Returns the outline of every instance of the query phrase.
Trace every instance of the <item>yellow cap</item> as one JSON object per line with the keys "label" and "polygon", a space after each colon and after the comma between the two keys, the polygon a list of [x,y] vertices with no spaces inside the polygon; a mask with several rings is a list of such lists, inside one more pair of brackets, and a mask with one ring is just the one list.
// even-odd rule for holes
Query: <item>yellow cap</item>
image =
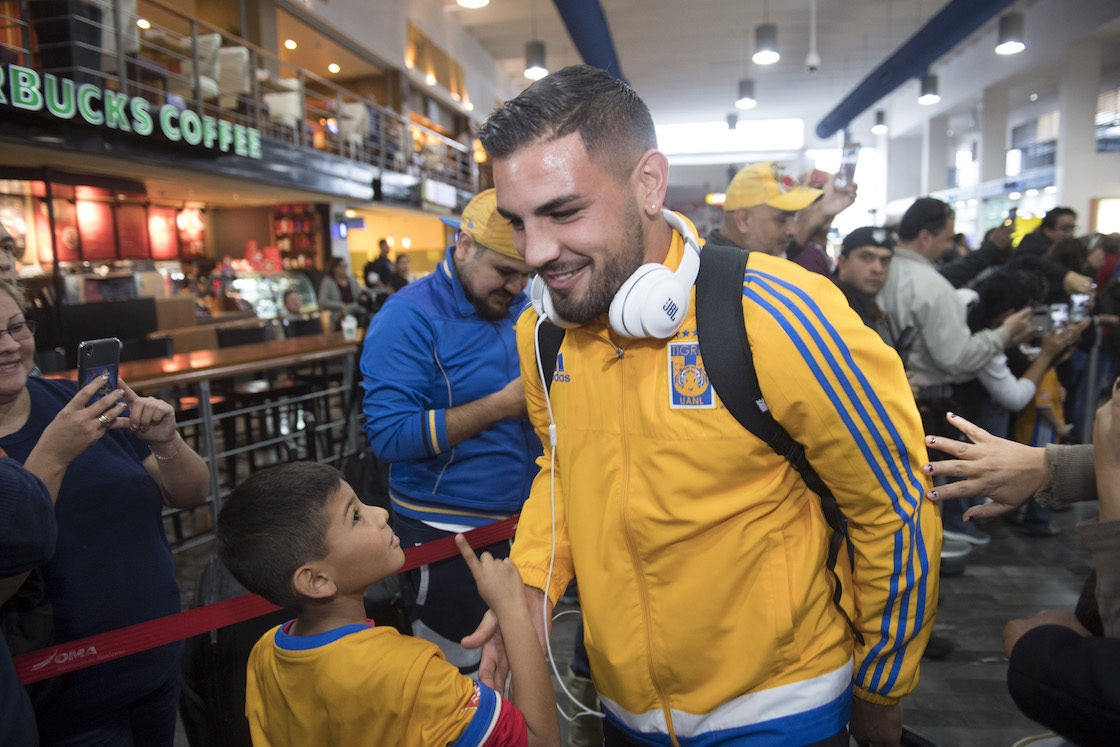
{"label": "yellow cap", "polygon": [[488,189],[478,194],[471,200],[463,211],[461,221],[452,218],[440,217],[444,223],[469,234],[476,243],[512,259],[523,260],[522,256],[517,252],[514,245],[512,228],[507,220],[496,211],[496,193],[494,189]]}
{"label": "yellow cap", "polygon": [[735,175],[726,191],[724,210],[729,211],[765,204],[783,211],[795,212],[808,206],[822,194],[821,190],[802,186],[795,178],[785,173],[781,165],[775,162],[763,162],[746,166]]}

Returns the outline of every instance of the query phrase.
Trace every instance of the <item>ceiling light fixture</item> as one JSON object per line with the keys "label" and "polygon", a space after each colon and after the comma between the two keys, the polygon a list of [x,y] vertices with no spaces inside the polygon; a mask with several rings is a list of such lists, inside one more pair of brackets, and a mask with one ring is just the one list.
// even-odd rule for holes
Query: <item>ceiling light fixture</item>
{"label": "ceiling light fixture", "polygon": [[755,32],[755,52],[752,58],[753,62],[760,65],[769,65],[780,61],[780,55],[777,50],[777,38],[778,30],[776,25],[771,23],[765,23],[757,26]]}
{"label": "ceiling light fixture", "polygon": [[458,5],[464,8],[475,9],[487,6],[489,4],[489,0],[457,0]]}
{"label": "ceiling light fixture", "polygon": [[336,63],[329,63],[328,68],[329,72],[334,73],[340,73],[340,66]]}
{"label": "ceiling light fixture", "polygon": [[530,4],[532,41],[526,42],[525,53],[525,69],[523,74],[527,79],[535,81],[548,75],[545,43],[538,38],[537,33],[535,15],[535,2]]}
{"label": "ceiling light fixture", "polygon": [[297,47],[297,42],[291,39],[284,40],[284,47],[289,50],[295,50]]}
{"label": "ceiling light fixture", "polygon": [[920,105],[927,106],[936,104],[941,100],[938,91],[938,80],[936,74],[926,73],[921,77],[921,84],[920,95],[917,100]]}
{"label": "ceiling light fixture", "polygon": [[998,28],[998,43],[994,51],[1000,55],[1012,55],[1021,52],[1025,49],[1024,37],[1024,18],[1022,12],[1012,11],[1000,17]]}
{"label": "ceiling light fixture", "polygon": [[136,22],[137,27],[141,29],[149,29],[151,26],[150,22],[144,18],[138,18]]}
{"label": "ceiling light fixture", "polygon": [[732,131],[736,129],[738,122],[738,117],[737,113],[733,112],[728,114],[726,118],[728,129]]}
{"label": "ceiling light fixture", "polygon": [[875,124],[871,127],[871,132],[876,135],[888,134],[889,129],[886,121],[885,110],[877,110],[875,113]]}
{"label": "ceiling light fixture", "polygon": [[736,108],[743,110],[747,110],[752,109],[757,106],[757,101],[755,97],[755,84],[753,79],[747,78],[741,78],[738,83],[738,97],[735,103]]}
{"label": "ceiling light fixture", "polygon": [[540,79],[548,75],[546,63],[546,54],[545,43],[539,40],[535,40],[526,43],[525,50],[525,55],[526,61],[525,65],[524,76],[529,79],[535,81]]}

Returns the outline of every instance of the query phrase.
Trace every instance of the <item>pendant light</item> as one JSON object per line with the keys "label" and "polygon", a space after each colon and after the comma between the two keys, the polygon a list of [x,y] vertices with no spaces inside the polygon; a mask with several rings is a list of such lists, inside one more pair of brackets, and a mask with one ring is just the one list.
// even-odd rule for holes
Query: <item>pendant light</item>
{"label": "pendant light", "polygon": [[940,97],[938,91],[938,79],[936,75],[931,73],[927,73],[922,76],[920,94],[918,98],[918,104],[925,106],[934,105],[940,101]]}
{"label": "pendant light", "polygon": [[524,72],[524,76],[530,80],[536,81],[548,75],[545,43],[537,38],[535,16],[535,3],[530,3],[532,40],[526,43],[525,52],[526,63]]}
{"label": "pendant light", "polygon": [[735,103],[736,108],[743,110],[753,109],[757,105],[757,101],[755,97],[755,84],[753,79],[747,78],[741,78],[738,83],[738,97]]}
{"label": "pendant light", "polygon": [[871,127],[871,132],[876,135],[888,134],[889,129],[886,123],[885,110],[877,110],[875,113],[875,124]]}
{"label": "pendant light", "polygon": [[998,43],[994,51],[1000,55],[1011,55],[1019,53],[1025,49],[1024,37],[1024,22],[1023,13],[1013,11],[1003,15],[999,20],[998,33]]}
{"label": "pendant light", "polygon": [[765,23],[757,26],[755,30],[755,52],[752,59],[756,64],[763,65],[774,64],[780,60],[780,55],[777,50],[777,36],[778,30],[776,24]]}

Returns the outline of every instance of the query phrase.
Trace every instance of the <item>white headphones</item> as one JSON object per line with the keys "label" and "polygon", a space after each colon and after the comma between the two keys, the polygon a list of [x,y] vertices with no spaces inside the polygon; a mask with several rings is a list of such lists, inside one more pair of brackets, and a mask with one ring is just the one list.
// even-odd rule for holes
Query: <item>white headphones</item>
{"label": "white headphones", "polygon": [[[647,263],[640,266],[621,286],[611,303],[609,310],[609,323],[617,334],[629,338],[648,337],[666,339],[675,334],[683,323],[689,309],[691,289],[695,282],[700,266],[700,248],[696,237],[686,221],[670,210],[662,209],[661,213],[664,220],[683,236],[686,247],[679,266],[675,272],[661,263]],[[559,327],[568,328],[578,326],[561,318],[554,309],[547,284],[537,274],[530,285],[530,299],[537,313]]]}

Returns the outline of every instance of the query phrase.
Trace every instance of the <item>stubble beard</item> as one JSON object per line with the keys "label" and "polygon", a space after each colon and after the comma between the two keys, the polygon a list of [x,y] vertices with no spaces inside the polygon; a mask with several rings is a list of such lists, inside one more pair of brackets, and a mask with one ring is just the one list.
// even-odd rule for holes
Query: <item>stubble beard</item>
{"label": "stubble beard", "polygon": [[[642,263],[645,255],[644,226],[640,213],[635,205],[629,202],[625,215],[626,229],[623,234],[625,245],[618,252],[592,262],[588,290],[581,298],[568,289],[550,289],[551,300],[556,313],[564,320],[573,324],[582,325],[608,312],[612,301],[622,285]],[[541,271],[554,269],[547,265]]]}

